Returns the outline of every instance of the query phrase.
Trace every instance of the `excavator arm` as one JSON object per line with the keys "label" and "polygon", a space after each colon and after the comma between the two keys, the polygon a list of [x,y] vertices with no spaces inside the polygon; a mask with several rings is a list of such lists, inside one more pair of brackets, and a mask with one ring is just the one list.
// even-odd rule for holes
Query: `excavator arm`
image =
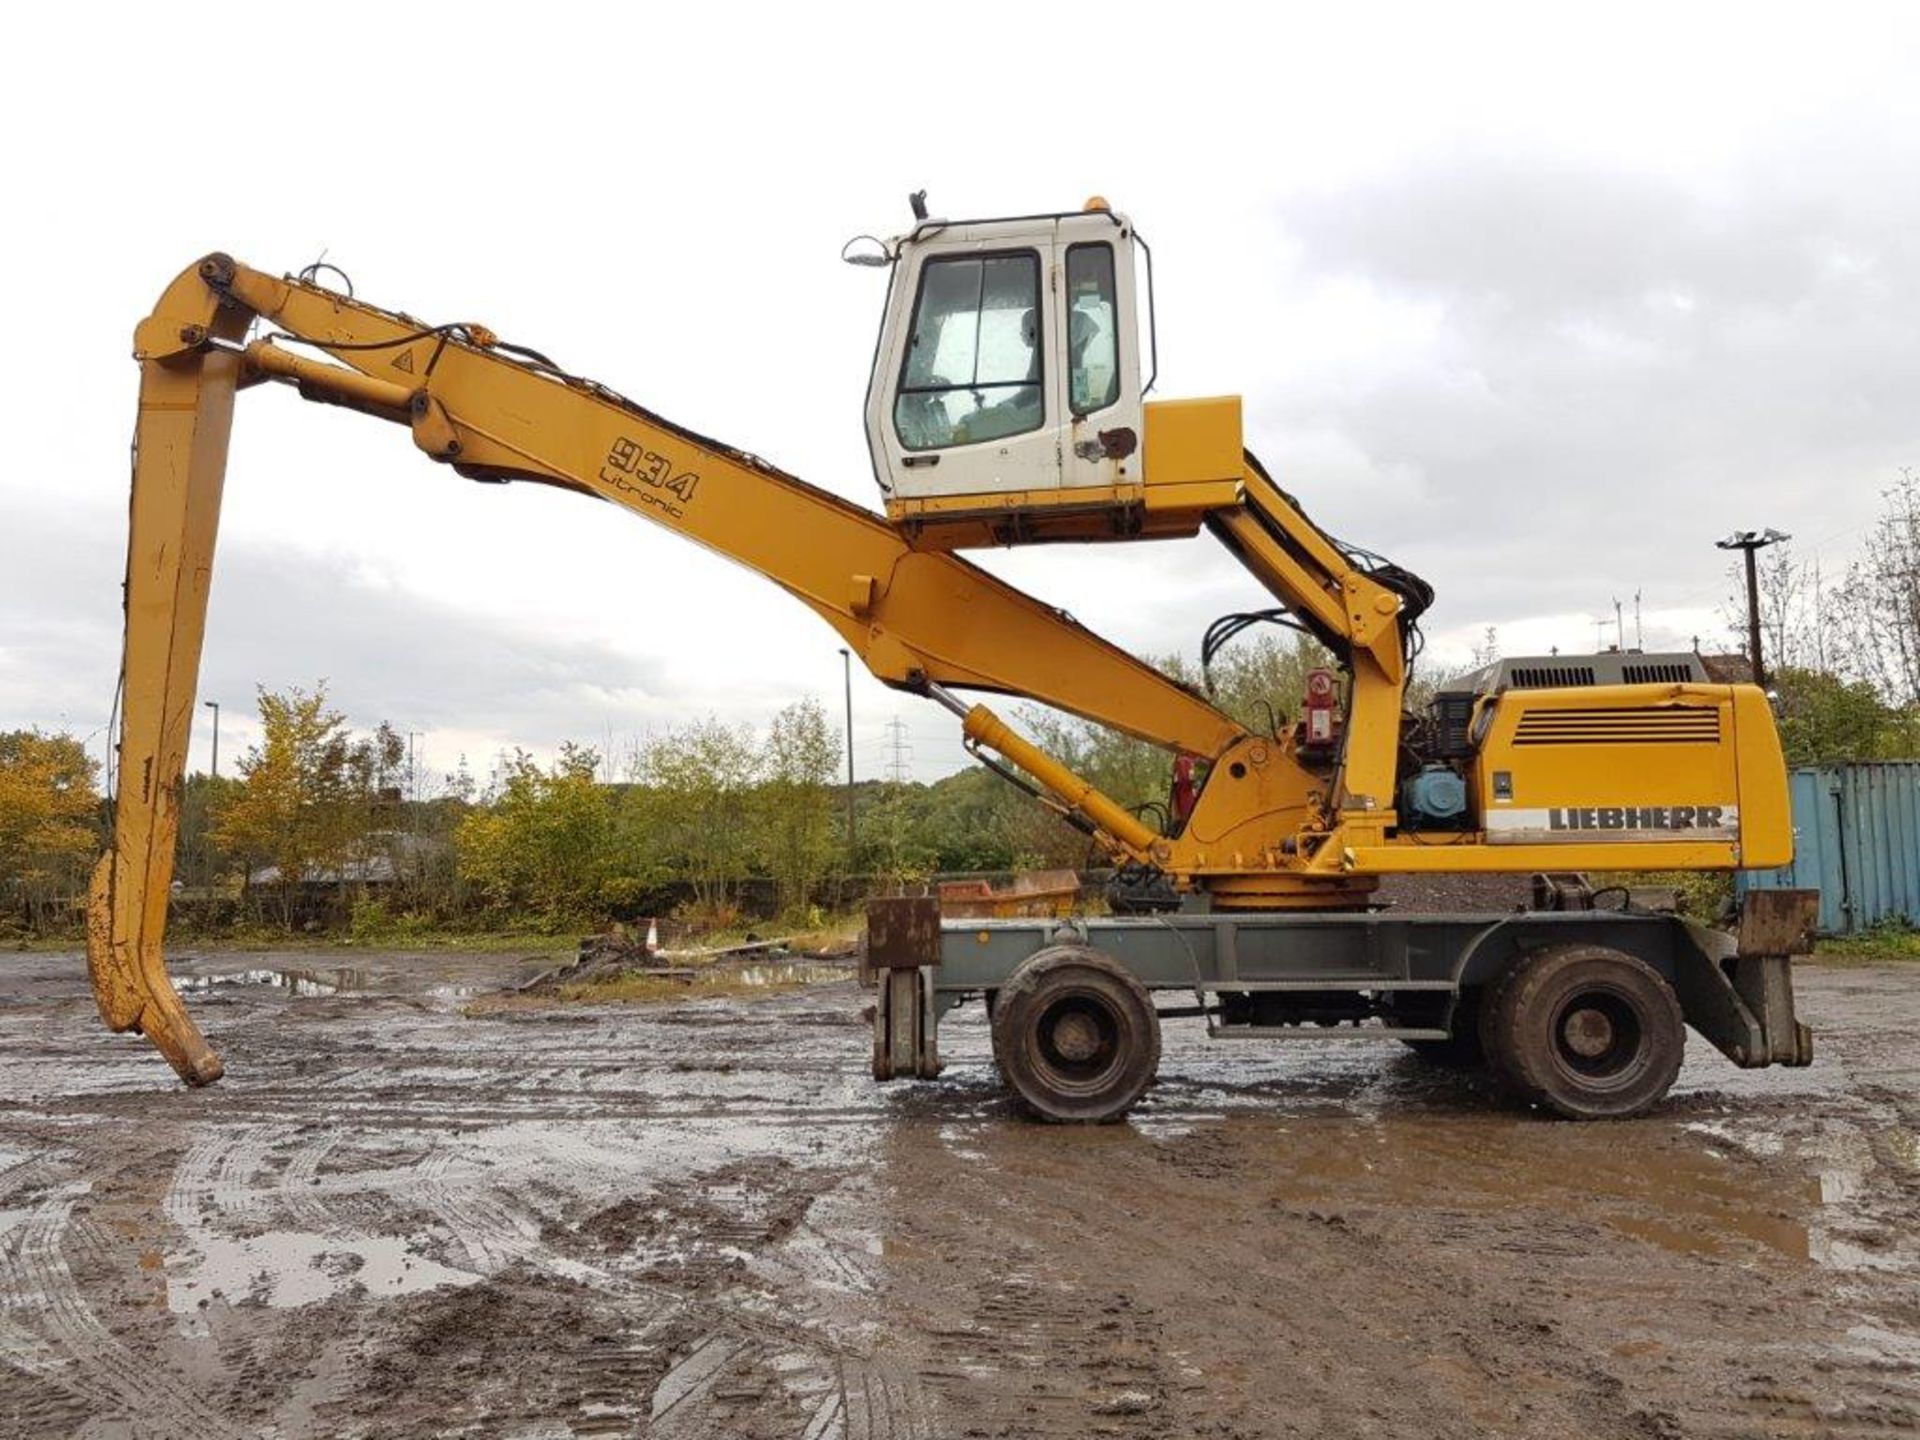
{"label": "excavator arm", "polygon": [[[190,1084],[217,1080],[222,1067],[185,1011],[166,974],[162,944],[235,393],[267,380],[410,429],[416,446],[471,480],[540,482],[614,502],[766,575],[824,618],[883,683],[952,701],[946,687],[1023,695],[1176,751],[1214,759],[1245,740],[1246,732],[1202,697],[1048,607],[945,550],[917,548],[887,521],[741,451],[690,432],[475,325],[425,325],[302,280],[271,277],[216,253],[180,274],[135,334],[141,380],[126,584],[126,631],[113,836],[94,876],[89,905],[89,966],[102,1015],[114,1030],[142,1030]],[[1053,804],[1129,856],[1167,859],[1166,841],[1022,740],[978,705],[960,707],[970,742],[995,745],[1042,781]],[[328,353],[327,361],[286,348],[291,342]],[[257,324],[273,330],[245,344]]]}

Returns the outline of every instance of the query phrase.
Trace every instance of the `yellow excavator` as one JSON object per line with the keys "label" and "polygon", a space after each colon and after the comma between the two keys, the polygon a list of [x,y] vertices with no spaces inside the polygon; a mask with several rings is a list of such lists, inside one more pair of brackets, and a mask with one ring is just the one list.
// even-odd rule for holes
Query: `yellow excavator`
{"label": "yellow excavator", "polygon": [[[850,503],[725,443],[694,433],[478,323],[426,323],[321,284],[321,270],[279,277],[213,253],[178,275],[134,334],[140,373],[113,834],[90,891],[89,963],[101,1011],[111,1028],[142,1030],[190,1084],[214,1081],[222,1069],[168,981],[162,944],[234,397],[266,381],[406,429],[426,456],[473,482],[536,482],[615,503],[765,575],[821,616],[882,682],[952,709],[969,751],[1091,835],[1118,867],[1113,916],[1070,922],[943,922],[923,906],[877,910],[867,940],[876,1004],[875,1075],[935,1073],[937,1018],[970,994],[989,998],[1003,1071],[1032,1108],[1051,1119],[1109,1119],[1132,1105],[1156,1068],[1162,1015],[1201,1014],[1216,1034],[1376,1033],[1439,1052],[1482,1045],[1523,1094],[1565,1114],[1632,1113],[1671,1083],[1683,1017],[1741,1063],[1796,1062],[1807,1051],[1781,961],[1799,932],[1776,923],[1761,955],[1676,930],[1681,921],[1567,905],[1565,885],[1521,927],[1496,917],[1401,917],[1372,903],[1381,876],[1398,873],[1730,870],[1787,863],[1793,844],[1784,768],[1768,700],[1753,686],[1709,683],[1695,656],[1594,655],[1500,662],[1406,716],[1404,695],[1430,588],[1413,573],[1325,533],[1245,448],[1239,398],[1152,399],[1157,365],[1149,250],[1134,222],[1096,197],[1078,211],[959,222],[929,217],[921,192],[905,234],[852,241],[842,258],[889,271],[864,420],[884,515]],[[1315,675],[1294,724],[1250,731],[1184,685],[960,557],[968,548],[1188,538],[1204,529],[1253,574],[1272,604],[1221,619],[1207,634],[1207,657],[1251,623],[1289,624],[1325,646],[1340,670]],[[1165,748],[1177,774],[1164,824],[1152,825],[1066,768],[990,709],[956,691],[1029,698]],[[1192,990],[1185,1010],[1155,1009],[1155,992]],[[1546,970],[1551,1006],[1519,982]]]}

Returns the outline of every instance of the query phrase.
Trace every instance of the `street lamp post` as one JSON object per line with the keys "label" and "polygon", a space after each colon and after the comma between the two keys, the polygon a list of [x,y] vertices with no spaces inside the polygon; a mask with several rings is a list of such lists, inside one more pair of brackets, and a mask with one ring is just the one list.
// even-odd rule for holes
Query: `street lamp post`
{"label": "street lamp post", "polygon": [[211,762],[211,775],[214,780],[218,779],[220,705],[219,701],[209,700],[202,704],[213,711],[213,728]]}
{"label": "street lamp post", "polygon": [[849,649],[841,648],[845,685],[845,719],[847,762],[846,837],[848,872],[851,873],[856,860],[856,843],[854,797],[854,746],[852,730],[851,683],[851,658]]}
{"label": "street lamp post", "polygon": [[1748,613],[1748,643],[1754,683],[1763,690],[1767,688],[1767,678],[1762,654],[1762,638],[1758,592],[1756,554],[1758,550],[1792,538],[1789,534],[1769,528],[1763,531],[1737,531],[1716,543],[1717,549],[1744,551],[1744,560]]}

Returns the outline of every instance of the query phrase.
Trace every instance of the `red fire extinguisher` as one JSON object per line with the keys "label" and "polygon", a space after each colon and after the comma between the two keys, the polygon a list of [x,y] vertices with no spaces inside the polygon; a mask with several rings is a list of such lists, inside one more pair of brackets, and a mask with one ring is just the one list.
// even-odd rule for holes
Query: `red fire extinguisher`
{"label": "red fire extinguisher", "polygon": [[1337,689],[1333,672],[1325,668],[1315,668],[1307,674],[1303,719],[1303,742],[1309,746],[1329,746],[1334,743],[1337,706]]}

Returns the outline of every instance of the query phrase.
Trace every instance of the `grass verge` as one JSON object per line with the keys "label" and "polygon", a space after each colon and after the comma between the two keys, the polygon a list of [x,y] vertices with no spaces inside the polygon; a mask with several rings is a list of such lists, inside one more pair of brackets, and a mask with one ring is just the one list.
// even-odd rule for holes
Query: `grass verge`
{"label": "grass verge", "polygon": [[1920,961],[1920,930],[1904,927],[1880,927],[1853,935],[1825,937],[1816,942],[1815,957],[1822,960],[1864,963],[1895,961]]}
{"label": "grass verge", "polygon": [[715,998],[756,999],[787,993],[807,986],[853,977],[853,966],[797,961],[771,960],[762,964],[713,964],[670,976],[633,969],[527,991],[506,991],[473,999],[463,1009],[464,1014],[476,1017],[494,1013],[580,1004],[651,1004]]}

